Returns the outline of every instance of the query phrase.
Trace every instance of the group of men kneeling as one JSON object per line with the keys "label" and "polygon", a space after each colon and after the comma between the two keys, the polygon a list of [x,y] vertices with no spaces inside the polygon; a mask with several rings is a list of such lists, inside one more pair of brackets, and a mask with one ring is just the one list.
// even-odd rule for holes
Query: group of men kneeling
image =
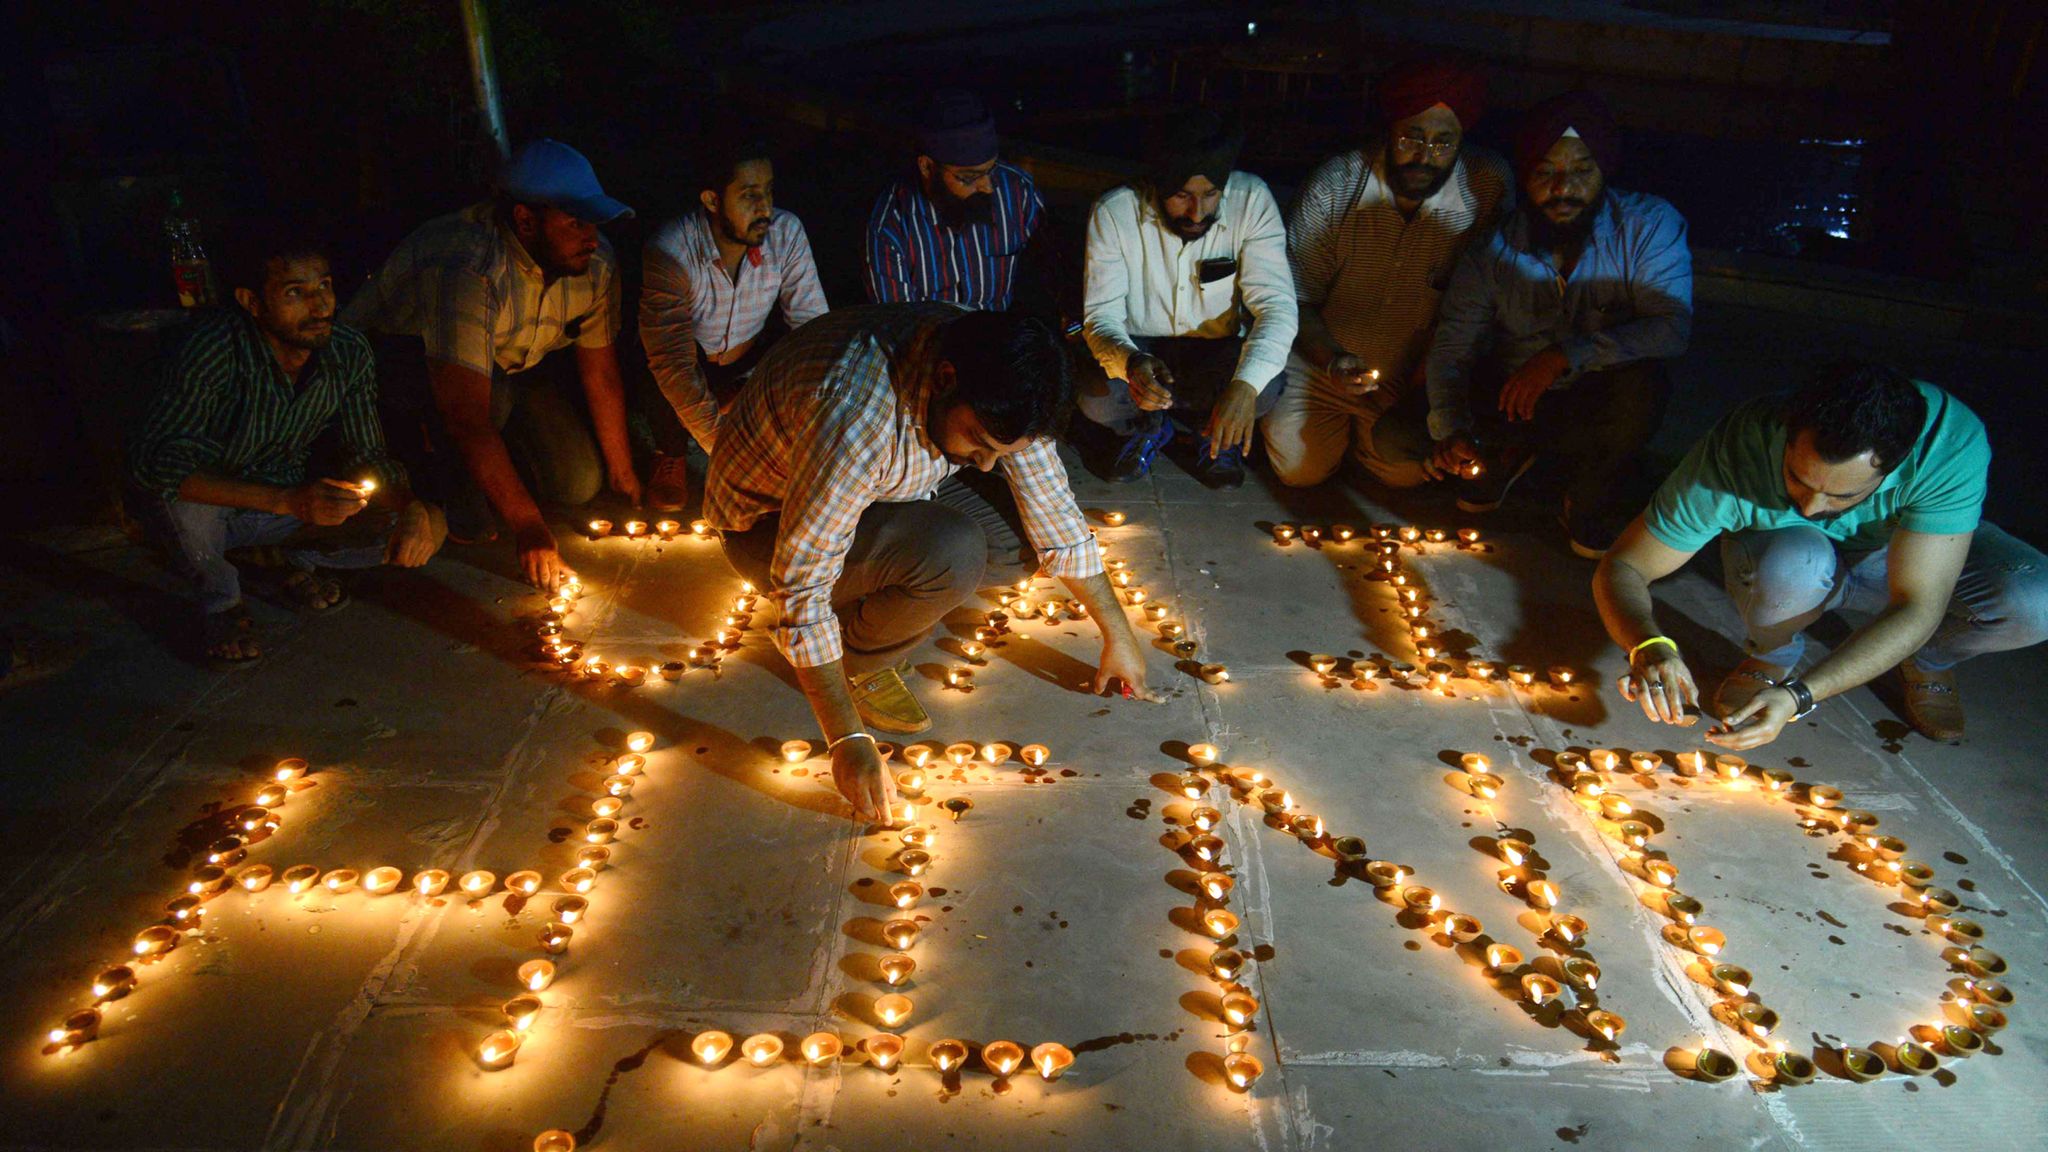
{"label": "group of men kneeling", "polygon": [[[1110,480],[1138,480],[1165,451],[1211,486],[1238,486],[1256,435],[1280,485],[1321,484],[1349,457],[1394,488],[1447,480],[1466,512],[1490,511],[1541,455],[1564,466],[1562,520],[1573,550],[1600,561],[1593,587],[1611,636],[1631,653],[1622,691],[1655,720],[1686,723],[1702,701],[1677,644],[1657,631],[1647,587],[1717,540],[1750,655],[1714,693],[1721,743],[1750,748],[1826,698],[1896,669],[1908,718],[1936,739],[1963,731],[1951,668],[1967,656],[2039,642],[2048,628],[2048,579],[2040,553],[1980,520],[1990,453],[1982,422],[1946,391],[1872,364],[1832,365],[1791,397],[1759,397],[1724,417],[1653,494],[1642,465],[1691,331],[1691,271],[1683,218],[1663,199],[1610,187],[1621,136],[1598,98],[1574,92],[1534,107],[1514,131],[1512,165],[1464,140],[1485,105],[1481,74],[1457,62],[1427,59],[1381,77],[1369,143],[1317,167],[1285,218],[1263,180],[1236,167],[1240,137],[1206,110],[1176,118],[1135,178],[1098,198],[1089,217],[1082,300],[1068,300],[1043,202],[1026,173],[1000,160],[993,119],[971,94],[937,92],[919,122],[917,163],[876,200],[863,251],[867,306],[828,310],[803,225],[773,204],[773,164],[763,147],[733,144],[706,164],[696,207],[649,236],[637,325],[648,372],[621,371],[618,264],[598,227],[630,214],[568,145],[538,139],[504,165],[494,197],[411,234],[340,314],[324,249],[298,232],[254,226],[230,235],[219,271],[235,305],[199,323],[178,348],[131,446],[130,506],[198,587],[206,656],[228,666],[261,656],[235,562],[272,563],[280,592],[311,612],[348,602],[331,569],[426,562],[445,541],[511,537],[528,581],[551,590],[568,575],[541,506],[585,504],[603,488],[661,511],[684,505],[690,441],[709,454],[702,505],[734,568],[769,592],[781,612],[775,638],[815,708],[843,791],[864,812],[890,799],[869,730],[914,734],[930,723],[904,679],[906,654],[995,570],[1060,577],[1103,631],[1096,689],[1157,698],[1054,446],[1073,406],[1082,456]],[[1837,607],[1874,611],[1874,620],[1800,676],[1805,628]],[[346,478],[308,478],[314,439],[338,423]],[[636,467],[628,411],[643,414],[656,450]]]}

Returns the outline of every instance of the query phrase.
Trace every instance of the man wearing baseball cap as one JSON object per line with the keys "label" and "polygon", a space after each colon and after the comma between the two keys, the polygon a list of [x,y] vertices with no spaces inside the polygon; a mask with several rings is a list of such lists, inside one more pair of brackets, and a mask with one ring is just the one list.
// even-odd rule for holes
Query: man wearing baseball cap
{"label": "man wearing baseball cap", "polygon": [[402,455],[410,456],[419,482],[447,502],[451,537],[474,540],[494,538],[493,514],[511,531],[528,582],[550,591],[569,575],[538,504],[582,505],[606,486],[637,505],[643,490],[631,460],[625,421],[625,394],[613,345],[618,326],[620,288],[616,260],[598,226],[632,214],[631,208],[604,193],[587,158],[559,140],[537,139],[522,146],[501,168],[494,198],[424,224],[403,241],[345,311],[346,320],[372,334],[377,350],[388,433]]}

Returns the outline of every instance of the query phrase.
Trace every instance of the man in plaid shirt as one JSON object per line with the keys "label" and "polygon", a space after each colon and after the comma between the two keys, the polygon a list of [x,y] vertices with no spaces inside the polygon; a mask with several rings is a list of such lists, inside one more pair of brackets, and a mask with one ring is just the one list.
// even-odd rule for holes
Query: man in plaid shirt
{"label": "man in plaid shirt", "polygon": [[[895,793],[865,726],[902,734],[922,732],[932,723],[902,680],[901,661],[944,615],[973,595],[993,554],[1012,557],[1018,527],[1034,555],[1022,569],[1060,577],[1101,629],[1103,649],[1093,688],[1100,693],[1119,680],[1128,694],[1150,700],[1143,652],[1106,575],[1096,543],[1076,506],[1052,436],[1072,397],[1068,360],[1051,326],[1039,319],[927,303],[862,307],[829,313],[788,338],[765,358],[725,418],[706,482],[705,516],[722,532],[727,559],[742,576],[767,589],[781,610],[776,644],[793,666],[828,741],[835,781],[859,815],[884,817]],[[984,473],[1002,467],[1010,495],[993,503],[962,485],[954,473],[970,466]]]}

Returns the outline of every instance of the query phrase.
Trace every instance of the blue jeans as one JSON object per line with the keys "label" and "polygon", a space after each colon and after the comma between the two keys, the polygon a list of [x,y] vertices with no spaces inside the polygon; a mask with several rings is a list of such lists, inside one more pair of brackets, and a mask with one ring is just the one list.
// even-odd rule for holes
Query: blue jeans
{"label": "blue jeans", "polygon": [[[1168,420],[1197,435],[1205,428],[1214,404],[1233,379],[1243,341],[1241,337],[1133,337],[1140,349],[1163,360],[1174,377],[1172,408],[1165,411],[1144,411],[1137,406],[1126,381],[1108,379],[1099,367],[1085,379],[1076,379],[1075,400],[1080,413],[1121,438],[1156,431]],[[1284,371],[1265,384],[1255,404],[1255,413],[1261,419],[1271,412],[1288,383]]]}
{"label": "blue jeans", "polygon": [[[1746,624],[1745,648],[1754,657],[1776,667],[1795,669],[1804,651],[1804,631],[1824,614],[1836,609],[1875,614],[1888,605],[1888,549],[1848,555],[1818,529],[1801,527],[1723,534],[1721,542],[1726,588]],[[1987,522],[1977,528],[1942,622],[1914,658],[1923,671],[1943,671],[1972,656],[2030,646],[2048,638],[2048,557]]]}
{"label": "blue jeans", "polygon": [[365,569],[384,564],[392,523],[389,514],[367,509],[336,528],[309,527],[294,516],[146,496],[130,500],[150,540],[168,553],[174,569],[194,582],[202,611],[211,614],[229,609],[241,601],[239,572],[225,554],[235,548],[282,545],[287,563],[306,572],[316,568]]}

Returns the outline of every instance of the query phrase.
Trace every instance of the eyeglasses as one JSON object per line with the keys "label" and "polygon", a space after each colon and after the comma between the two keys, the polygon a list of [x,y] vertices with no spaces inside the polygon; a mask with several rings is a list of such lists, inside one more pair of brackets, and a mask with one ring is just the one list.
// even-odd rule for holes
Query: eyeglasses
{"label": "eyeglasses", "polygon": [[1432,160],[1440,160],[1455,153],[1461,144],[1458,139],[1441,139],[1430,141],[1418,136],[1402,135],[1394,141],[1396,150],[1410,155],[1425,154]]}

